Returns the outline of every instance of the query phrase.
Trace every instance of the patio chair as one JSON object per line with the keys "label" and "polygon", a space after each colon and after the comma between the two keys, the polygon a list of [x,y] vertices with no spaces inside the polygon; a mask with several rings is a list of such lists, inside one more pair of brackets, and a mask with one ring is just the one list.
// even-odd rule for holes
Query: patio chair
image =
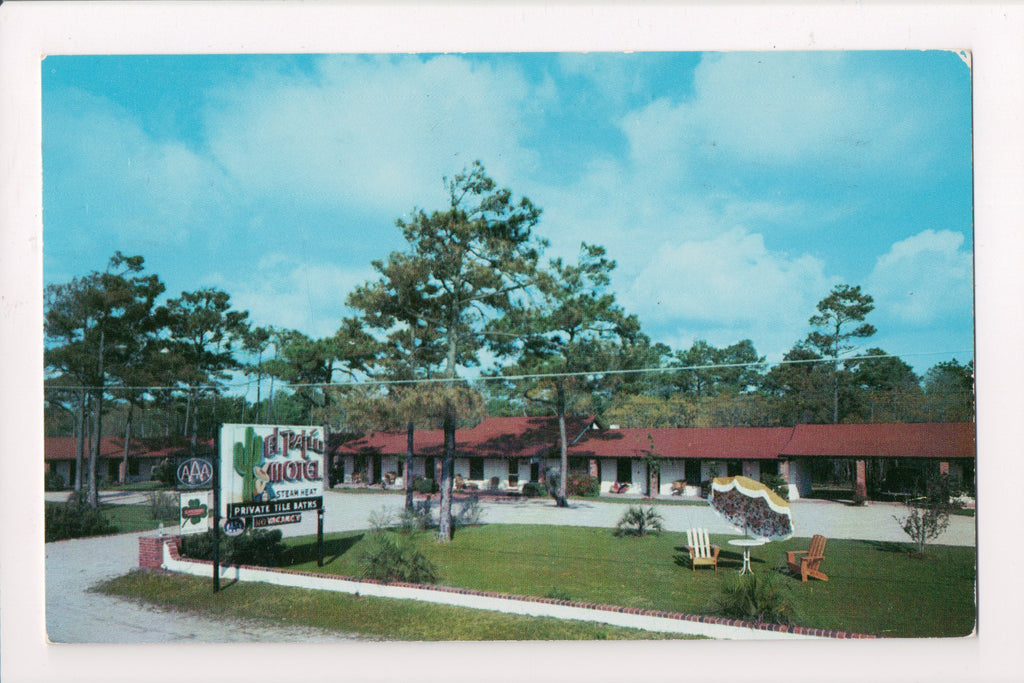
{"label": "patio chair", "polygon": [[698,565],[713,566],[717,572],[718,557],[721,549],[717,546],[711,546],[707,530],[703,528],[698,529],[690,529],[686,531],[688,545],[686,547],[689,553],[689,558],[693,572]]}
{"label": "patio chair", "polygon": [[819,567],[824,557],[824,552],[826,541],[825,537],[818,535],[813,535],[809,550],[805,551],[787,551],[788,567],[792,572],[800,574],[803,582],[807,582],[809,576],[823,581],[828,581],[828,576],[820,571]]}
{"label": "patio chair", "polygon": [[672,495],[681,495],[685,492],[686,484],[686,480],[677,480],[672,482],[671,489]]}

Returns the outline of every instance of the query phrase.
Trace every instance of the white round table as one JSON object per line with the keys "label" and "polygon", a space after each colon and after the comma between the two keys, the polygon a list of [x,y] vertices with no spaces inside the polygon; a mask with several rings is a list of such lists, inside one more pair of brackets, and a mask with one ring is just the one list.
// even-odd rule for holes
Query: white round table
{"label": "white round table", "polygon": [[748,538],[728,540],[729,545],[739,546],[743,548],[743,559],[742,566],[739,572],[741,575],[752,571],[750,564],[750,547],[760,546],[766,543],[766,539]]}

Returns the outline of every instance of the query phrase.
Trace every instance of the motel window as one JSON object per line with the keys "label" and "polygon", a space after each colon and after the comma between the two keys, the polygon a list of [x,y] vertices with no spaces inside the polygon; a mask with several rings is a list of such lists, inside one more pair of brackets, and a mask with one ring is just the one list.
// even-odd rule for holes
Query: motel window
{"label": "motel window", "polygon": [[435,479],[435,461],[433,457],[425,458],[424,465],[424,477],[431,480]]}
{"label": "motel window", "polygon": [[699,484],[702,480],[701,473],[700,460],[694,459],[689,459],[685,461],[685,481],[694,485]]}
{"label": "motel window", "polygon": [[128,474],[131,476],[138,476],[140,473],[140,466],[138,458],[129,458],[129,467]]}
{"label": "motel window", "polygon": [[469,480],[482,480],[484,477],[484,462],[482,457],[471,457],[469,460]]}
{"label": "motel window", "polygon": [[727,476],[737,476],[742,475],[742,462],[738,460],[728,460],[727,463]]}

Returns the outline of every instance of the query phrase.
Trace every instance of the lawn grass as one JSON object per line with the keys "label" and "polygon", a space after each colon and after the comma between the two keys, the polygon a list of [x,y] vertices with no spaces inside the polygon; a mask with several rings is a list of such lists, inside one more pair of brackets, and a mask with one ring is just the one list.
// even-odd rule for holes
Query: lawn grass
{"label": "lawn grass", "polygon": [[261,583],[235,583],[226,585],[217,593],[211,592],[211,580],[190,576],[136,571],[100,584],[98,591],[218,618],[255,618],[275,624],[303,625],[342,633],[353,633],[380,639],[414,640],[578,640],[682,638],[686,636],[652,632],[587,622],[515,615],[406,600],[390,599],[275,586]]}
{"label": "lawn grass", "polygon": [[[610,529],[558,526],[493,524],[461,529],[450,544],[438,545],[428,531],[415,539],[424,554],[437,565],[440,584],[476,589],[699,614],[714,612],[714,599],[722,582],[740,566],[741,553],[727,544],[728,536],[712,536],[712,542],[722,546],[719,571],[689,568],[684,556],[685,534],[669,532],[640,538],[615,536]],[[794,605],[796,625],[898,637],[942,637],[970,635],[975,625],[975,550],[963,547],[929,546],[924,557],[914,556],[911,544],[829,539],[822,568],[831,581],[802,583],[786,573],[779,582]],[[327,535],[323,568],[317,568],[315,541],[309,538],[288,539],[291,569],[359,577],[361,571],[360,558],[370,533],[364,531]],[[785,567],[785,551],[808,548],[809,539],[792,539],[752,549],[752,563],[756,573],[773,572]]]}
{"label": "lawn grass", "polygon": [[[114,525],[115,529],[112,533],[124,533],[144,531],[156,529],[161,522],[166,526],[176,525],[178,520],[158,520],[153,517],[151,506],[146,504],[112,504],[108,503],[99,505],[100,512]],[[69,503],[46,501],[45,506],[66,506],[71,504]]]}
{"label": "lawn grass", "polygon": [[173,520],[167,519],[159,520],[153,518],[150,506],[145,504],[104,504],[100,506],[104,514],[117,528],[119,533],[142,531],[156,529],[161,522],[166,526],[175,526],[178,522],[177,518]]}

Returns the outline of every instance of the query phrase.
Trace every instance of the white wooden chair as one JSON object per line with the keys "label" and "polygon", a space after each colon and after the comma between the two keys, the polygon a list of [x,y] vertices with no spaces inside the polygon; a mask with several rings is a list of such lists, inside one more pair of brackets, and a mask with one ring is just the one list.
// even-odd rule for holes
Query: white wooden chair
{"label": "white wooden chair", "polygon": [[717,572],[718,557],[721,549],[717,546],[711,546],[707,530],[703,528],[697,529],[690,529],[686,531],[687,539],[688,543],[687,548],[692,569],[695,570],[698,565],[702,565],[713,566]]}

